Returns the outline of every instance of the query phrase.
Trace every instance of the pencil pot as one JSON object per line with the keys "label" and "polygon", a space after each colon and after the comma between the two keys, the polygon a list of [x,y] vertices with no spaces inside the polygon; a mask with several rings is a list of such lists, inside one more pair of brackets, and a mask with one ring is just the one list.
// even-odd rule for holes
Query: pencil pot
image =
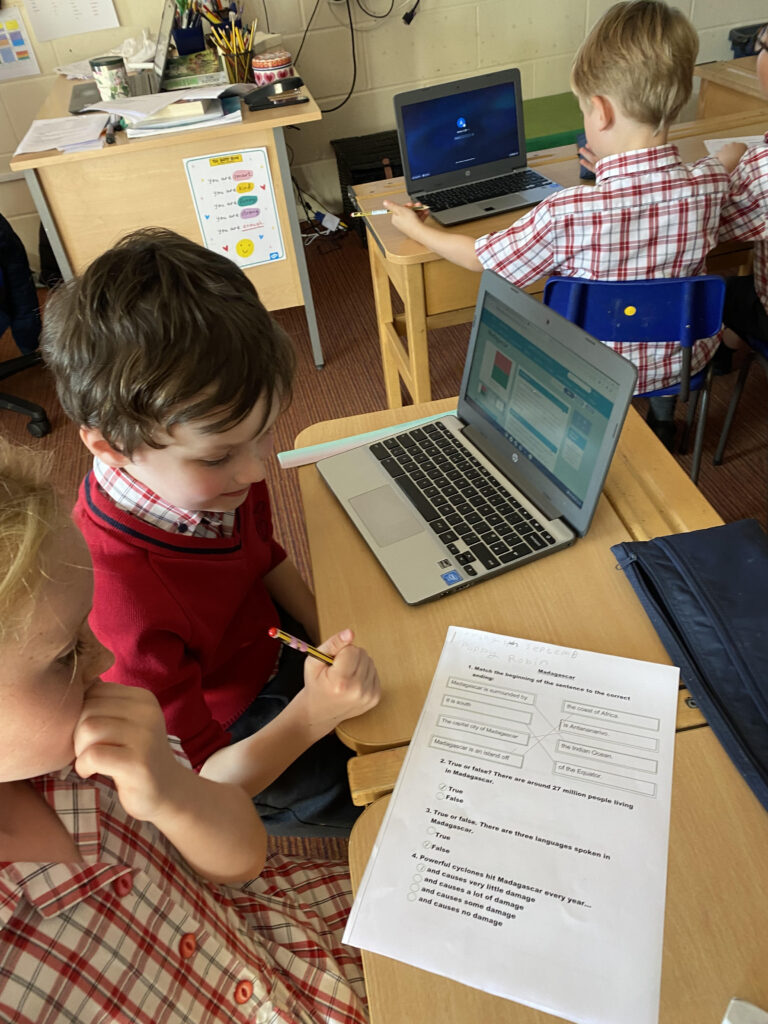
{"label": "pencil pot", "polygon": [[252,55],[252,49],[237,51],[231,51],[219,50],[222,56],[224,61],[228,77],[229,83],[244,83],[253,81],[251,65]]}
{"label": "pencil pot", "polygon": [[179,55],[186,55],[192,53],[203,51],[205,48],[205,41],[203,31],[202,22],[196,26],[188,28],[174,28],[172,31],[173,40]]}

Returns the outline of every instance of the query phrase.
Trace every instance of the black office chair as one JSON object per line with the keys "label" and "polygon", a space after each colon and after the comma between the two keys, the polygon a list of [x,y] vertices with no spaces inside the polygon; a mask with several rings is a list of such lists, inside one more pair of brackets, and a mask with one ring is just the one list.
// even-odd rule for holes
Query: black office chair
{"label": "black office chair", "polygon": [[[0,215],[0,336],[10,327],[15,341],[22,354],[16,357],[0,362],[0,382],[26,369],[42,363],[42,357],[38,350],[41,322],[37,293],[24,247],[6,219]],[[51,432],[51,425],[43,408],[11,394],[0,392],[0,408],[12,410],[30,418],[26,428],[34,437],[41,437]]]}

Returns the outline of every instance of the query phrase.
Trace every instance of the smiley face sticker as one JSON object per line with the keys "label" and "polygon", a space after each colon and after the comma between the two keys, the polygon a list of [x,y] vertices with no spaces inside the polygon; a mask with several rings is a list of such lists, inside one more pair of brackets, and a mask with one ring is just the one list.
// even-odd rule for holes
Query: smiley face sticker
{"label": "smiley face sticker", "polygon": [[249,238],[241,238],[237,243],[236,248],[237,254],[244,259],[249,257],[254,252],[254,242]]}

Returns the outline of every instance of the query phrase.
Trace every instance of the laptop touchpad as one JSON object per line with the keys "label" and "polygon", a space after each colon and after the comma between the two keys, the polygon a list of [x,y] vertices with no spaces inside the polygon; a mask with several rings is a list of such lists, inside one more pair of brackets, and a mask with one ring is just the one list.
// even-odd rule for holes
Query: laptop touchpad
{"label": "laptop touchpad", "polygon": [[391,486],[386,485],[350,498],[349,503],[360,518],[379,546],[386,547],[394,543],[415,535],[423,531],[423,525],[410,510],[404,499]]}

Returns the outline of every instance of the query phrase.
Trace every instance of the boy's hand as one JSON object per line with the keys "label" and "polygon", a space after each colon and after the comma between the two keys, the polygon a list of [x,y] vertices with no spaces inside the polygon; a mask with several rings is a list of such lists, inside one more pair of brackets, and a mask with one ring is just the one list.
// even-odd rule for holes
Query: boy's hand
{"label": "boy's hand", "polygon": [[407,236],[416,239],[418,235],[420,226],[430,214],[428,208],[412,203],[401,205],[385,199],[383,206],[390,211],[393,226]]}
{"label": "boy's hand", "polygon": [[715,155],[718,160],[729,174],[732,173],[747,148],[745,144],[737,142],[731,142],[721,147]]}
{"label": "boy's hand", "polygon": [[578,148],[579,161],[581,165],[594,174],[595,172],[595,166],[598,161],[596,154],[592,150],[585,146]]}
{"label": "boy's hand", "polygon": [[299,696],[304,698],[308,723],[311,728],[320,730],[323,735],[331,731],[340,722],[360,715],[378,704],[380,697],[380,684],[375,666],[369,655],[363,649],[353,645],[354,635],[351,629],[345,629],[335,635],[320,646],[320,650],[335,657],[333,665],[327,665],[311,657],[306,658],[304,673],[305,687]]}
{"label": "boy's hand", "polygon": [[99,681],[87,691],[82,711],[74,733],[75,769],[85,779],[97,773],[111,777],[114,781],[122,806],[128,814],[139,820],[154,821],[167,810],[177,783],[183,783],[182,774],[188,771],[175,757],[169,744],[163,714],[154,695],[141,688]]}

